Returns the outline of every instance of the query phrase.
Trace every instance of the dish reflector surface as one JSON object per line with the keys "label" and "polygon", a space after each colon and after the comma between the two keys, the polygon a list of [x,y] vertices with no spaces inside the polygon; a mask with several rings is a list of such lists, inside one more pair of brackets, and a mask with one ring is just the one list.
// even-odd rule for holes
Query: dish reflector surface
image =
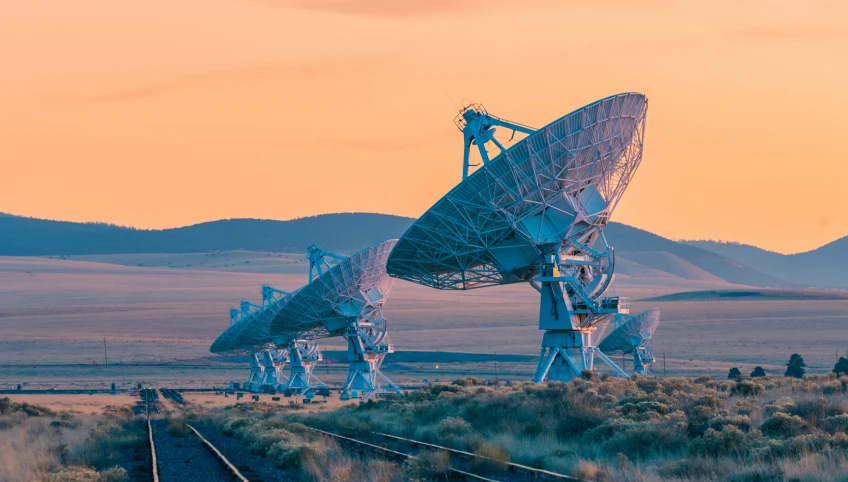
{"label": "dish reflector surface", "polygon": [[565,238],[588,228],[605,224],[641,160],[648,98],[639,93],[626,93],[605,98],[577,110],[540,129],[514,145],[477,170],[442,198],[408,229],[388,258],[387,269],[392,276],[440,289],[466,289],[528,281],[534,277],[544,255],[557,250]]}
{"label": "dish reflector surface", "polygon": [[260,350],[266,345],[273,342],[268,329],[271,320],[292,298],[298,292],[296,291],[270,303],[265,309],[252,311],[244,315],[216,339],[210,347],[210,351],[214,353],[237,352],[244,352]]}
{"label": "dish reflector surface", "polygon": [[397,240],[390,240],[362,250],[333,266],[321,275],[289,297],[290,299],[270,321],[268,331],[272,338],[279,340],[287,339],[295,336],[301,339],[311,339],[344,334],[351,319],[363,315],[368,316],[370,311],[380,308],[388,296],[393,285],[393,279],[388,276],[386,269],[386,261]]}
{"label": "dish reflector surface", "polygon": [[608,353],[613,353],[617,351],[622,351],[625,353],[631,353],[640,346],[649,341],[659,324],[660,320],[660,310],[655,308],[641,313],[637,316],[631,317],[608,335],[597,347],[602,351]]}

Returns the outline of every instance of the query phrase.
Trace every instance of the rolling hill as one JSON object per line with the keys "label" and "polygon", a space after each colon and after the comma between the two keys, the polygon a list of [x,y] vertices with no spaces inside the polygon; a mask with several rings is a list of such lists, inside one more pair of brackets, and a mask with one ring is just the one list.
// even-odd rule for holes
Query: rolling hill
{"label": "rolling hill", "polygon": [[787,301],[788,300],[799,301],[803,300],[840,301],[848,300],[848,292],[838,291],[792,290],[785,290],[766,289],[762,290],[715,290],[691,291],[676,293],[643,299],[638,301],[647,302],[689,302],[716,301],[773,300]]}
{"label": "rolling hill", "polygon": [[757,247],[743,244],[712,241],[685,241],[686,244],[704,249],[745,264],[768,275],[788,280],[792,280],[798,284],[810,287],[824,287],[848,289],[848,235],[821,247],[807,252],[789,255],[768,251]]}
{"label": "rolling hill", "polygon": [[256,251],[291,252],[303,252],[312,242],[332,251],[351,252],[381,241],[400,236],[414,219],[390,215],[363,213],[337,213],[283,221],[248,219],[234,219],[213,221],[179,228],[160,230],[144,230],[97,223],[77,223],[10,216],[0,217],[0,255],[25,256],[44,256],[141,253],[193,253],[240,249]]}
{"label": "rolling hill", "polygon": [[[331,251],[349,253],[369,245],[402,235],[415,219],[390,215],[366,213],[335,213],[284,221],[249,219],[233,219],[208,222],[179,228],[160,230],[143,230],[106,224],[53,221],[7,215],[0,216],[0,255],[11,256],[114,255],[138,253],[203,253],[235,250],[300,253],[310,244],[315,243]],[[666,285],[690,281],[713,285],[730,284],[780,288],[799,287],[782,277],[764,272],[732,258],[700,247],[673,241],[640,229],[612,222],[606,230],[608,240],[615,248],[618,261],[617,274],[637,280],[661,279]]]}
{"label": "rolling hill", "polygon": [[[650,266],[665,271],[679,274],[683,272],[694,273],[704,272],[730,283],[744,285],[770,287],[792,287],[796,285],[783,279],[765,274],[745,264],[705,249],[673,241],[640,229],[618,223],[610,223],[605,230],[608,241],[615,249],[617,255],[630,260],[650,262]],[[658,260],[648,261],[648,253],[663,253],[663,257]],[[658,258],[655,254],[651,257]]]}

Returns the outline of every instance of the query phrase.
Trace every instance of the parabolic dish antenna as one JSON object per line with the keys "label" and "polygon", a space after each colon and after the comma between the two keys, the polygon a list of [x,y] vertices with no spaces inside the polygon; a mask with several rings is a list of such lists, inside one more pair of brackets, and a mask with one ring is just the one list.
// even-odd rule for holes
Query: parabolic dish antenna
{"label": "parabolic dish antenna", "polygon": [[310,272],[311,282],[292,295],[290,299],[271,320],[268,330],[275,342],[295,337],[306,340],[331,336],[344,336],[348,342],[349,374],[342,393],[344,399],[357,397],[359,392],[367,392],[367,397],[385,389],[399,389],[378,370],[387,353],[394,352],[387,331],[387,323],[381,309],[393,286],[393,279],[386,273],[386,261],[397,240],[390,240],[362,250],[347,258],[330,253],[313,246],[307,251],[310,261]]}
{"label": "parabolic dish antenna", "polygon": [[656,309],[650,309],[635,316],[620,314],[615,317],[613,331],[605,337],[598,347],[604,353],[622,352],[626,354],[632,354],[634,358],[634,372],[642,375],[649,374],[646,365],[653,362],[651,339],[660,322],[660,311]]}
{"label": "parabolic dish antenna", "polygon": [[[249,353],[250,367],[250,375],[244,385],[245,390],[259,392],[293,391],[311,397],[311,389],[316,388],[326,391],[326,385],[312,374],[312,369],[322,358],[317,345],[294,337],[284,341],[271,337],[268,329],[271,321],[290,300],[297,291],[290,293],[279,290],[264,284],[261,289],[262,305],[257,305],[242,299],[239,308],[230,309],[230,327],[212,343],[210,350],[214,353]],[[287,360],[291,361],[291,377],[286,377],[282,372]]]}
{"label": "parabolic dish antenna", "polygon": [[230,308],[230,327],[220,335],[213,343],[210,348],[211,353],[247,352],[261,349],[273,341],[268,331],[268,327],[272,318],[291,298],[292,294],[277,290],[265,284],[262,288],[263,301],[261,305],[253,304],[246,300],[242,300],[239,308]]}
{"label": "parabolic dish antenna", "polygon": [[[546,330],[540,362],[534,380],[540,382],[547,378],[569,380],[580,376],[581,370],[592,370],[595,353],[622,375],[627,376],[595,347],[591,335],[614,315],[627,311],[618,297],[602,297],[612,280],[615,257],[602,231],[641,161],[648,101],[641,93],[624,93],[603,99],[578,109],[538,130],[490,115],[480,104],[467,105],[455,120],[464,137],[464,180],[444,196],[406,231],[389,257],[387,265],[389,275],[439,289],[468,289],[522,282],[528,282],[541,293],[540,329]],[[493,135],[497,126],[529,134],[510,148],[504,148]],[[469,175],[469,150],[476,144],[484,165]],[[490,161],[486,146],[491,141],[501,152]]]}

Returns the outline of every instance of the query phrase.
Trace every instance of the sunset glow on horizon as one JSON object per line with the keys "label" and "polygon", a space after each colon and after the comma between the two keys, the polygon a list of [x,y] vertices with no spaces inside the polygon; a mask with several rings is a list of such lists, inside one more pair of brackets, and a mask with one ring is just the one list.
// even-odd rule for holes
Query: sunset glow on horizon
{"label": "sunset glow on horizon", "polygon": [[553,1],[413,0],[31,0],[0,4],[0,160],[0,212],[53,219],[106,222],[143,228],[175,227],[223,218],[287,219],[331,212],[377,212],[417,217],[461,180],[462,138],[452,121],[463,99],[482,103],[494,115],[538,128],[592,101],[620,92],[642,91],[650,100],[643,162],[612,219],[675,239],[716,239],[736,241],[786,253],[810,250],[848,234],[848,88],[848,3],[842,2]]}

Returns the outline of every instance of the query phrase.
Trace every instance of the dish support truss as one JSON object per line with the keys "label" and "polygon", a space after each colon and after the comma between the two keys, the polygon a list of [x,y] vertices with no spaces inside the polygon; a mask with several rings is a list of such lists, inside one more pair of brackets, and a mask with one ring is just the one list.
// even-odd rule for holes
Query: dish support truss
{"label": "dish support truss", "polygon": [[472,146],[477,146],[484,165],[488,163],[490,159],[485,144],[491,141],[503,153],[506,149],[494,136],[498,126],[513,130],[510,140],[514,138],[516,132],[521,132],[525,134],[531,134],[535,132],[533,128],[490,115],[481,104],[473,103],[464,107],[454,120],[455,124],[463,134],[464,141],[463,166],[463,180],[467,179],[471,167],[477,167],[470,164],[470,151]]}
{"label": "dish support truss", "polygon": [[280,386],[280,390],[288,394],[295,393],[299,395],[305,395],[310,399],[316,389],[329,395],[328,386],[313,374],[314,368],[324,358],[316,342],[312,340],[300,340],[294,339],[289,342],[288,349],[290,368],[290,375],[287,382]]}
{"label": "dish support truss", "polygon": [[608,245],[600,227],[596,226],[565,239],[559,252],[548,256],[539,269],[540,274],[530,284],[540,292],[540,305],[539,328],[544,331],[539,363],[533,381],[540,384],[546,380],[569,381],[579,378],[584,370],[593,371],[596,356],[617,374],[622,377],[629,378],[627,374],[602,352],[597,347],[595,335],[602,333],[607,325],[616,315],[629,312],[624,299],[616,296],[605,297],[601,296],[612,282],[614,265],[614,252]]}
{"label": "dish support truss", "polygon": [[380,369],[387,354],[393,353],[394,349],[387,332],[387,323],[378,305],[369,313],[363,313],[362,317],[350,319],[347,333],[344,335],[348,343],[348,349],[349,373],[341,394],[341,400],[347,400],[360,397],[366,402],[377,393],[394,391],[399,392],[400,388],[384,375]]}
{"label": "dish support truss", "polygon": [[282,373],[286,362],[287,350],[283,349],[270,348],[258,352],[250,353],[250,360],[251,369],[249,379],[244,385],[245,391],[256,392],[275,392],[280,385],[287,382],[288,378]]}

